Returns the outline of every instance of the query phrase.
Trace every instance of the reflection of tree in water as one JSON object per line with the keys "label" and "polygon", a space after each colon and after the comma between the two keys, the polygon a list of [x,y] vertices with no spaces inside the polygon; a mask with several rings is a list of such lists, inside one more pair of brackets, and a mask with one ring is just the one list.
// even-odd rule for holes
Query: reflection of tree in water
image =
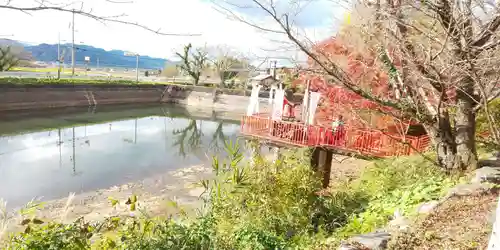
{"label": "reflection of tree in water", "polygon": [[210,148],[214,150],[214,152],[219,152],[223,150],[224,148],[224,143],[228,138],[228,136],[225,136],[223,131],[223,127],[224,123],[223,122],[219,122],[217,127],[212,137],[212,139],[210,143]]}
{"label": "reflection of tree in water", "polygon": [[189,153],[193,152],[200,147],[201,141],[203,134],[201,127],[201,120],[199,126],[196,120],[191,120],[186,128],[179,130],[174,130],[173,133],[174,136],[177,136],[177,138],[174,142],[173,146],[179,146],[179,152],[184,158],[188,152]]}
{"label": "reflection of tree in water", "polygon": [[[204,134],[202,130],[202,121],[191,120],[186,128],[179,130],[174,130],[172,134],[177,136],[177,138],[174,142],[173,146],[179,146],[179,153],[184,157],[190,153],[196,153],[198,149],[200,149],[202,145],[202,138]],[[221,121],[222,122],[218,122],[216,129],[212,136],[211,140],[209,144],[209,148],[212,153],[220,152],[224,150],[224,142],[229,138],[224,133],[223,129],[225,124]]]}

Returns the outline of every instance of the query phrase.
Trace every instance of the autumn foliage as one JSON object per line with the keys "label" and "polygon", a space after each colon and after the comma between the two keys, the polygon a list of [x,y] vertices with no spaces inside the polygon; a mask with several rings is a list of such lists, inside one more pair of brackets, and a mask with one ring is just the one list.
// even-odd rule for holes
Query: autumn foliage
{"label": "autumn foliage", "polygon": [[[368,100],[347,89],[341,84],[328,79],[313,60],[309,58],[308,65],[308,70],[302,71],[299,78],[294,84],[306,84],[310,81],[310,90],[322,93],[322,100],[318,109],[317,115],[323,123],[330,121],[341,114],[347,122],[352,126],[384,129],[389,128],[397,124],[407,124],[407,122],[398,121],[393,116],[388,114],[396,111]],[[378,65],[376,60],[377,52],[368,50],[364,52],[358,50],[352,46],[345,44],[339,39],[333,37],[316,45],[315,52],[319,54],[322,60],[329,60],[341,66],[352,81],[358,86],[376,96],[388,99],[394,99],[393,92],[390,88],[388,75],[384,72],[383,65]]]}

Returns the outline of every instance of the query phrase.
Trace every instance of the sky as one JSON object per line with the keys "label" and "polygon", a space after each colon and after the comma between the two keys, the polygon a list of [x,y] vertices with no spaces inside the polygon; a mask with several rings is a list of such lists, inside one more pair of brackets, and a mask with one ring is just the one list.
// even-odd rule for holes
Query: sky
{"label": "sky", "polygon": [[[264,32],[234,19],[234,16],[228,15],[227,10],[239,17],[267,28],[274,29],[276,25],[267,14],[247,0],[98,0],[85,0],[68,8],[81,8],[101,16],[113,16],[127,14],[121,20],[136,22],[156,30],[158,29],[166,33],[181,33],[200,34],[200,36],[162,36],[140,28],[116,23],[103,23],[81,16],[75,16],[75,43],[90,45],[108,50],[118,49],[161,58],[174,59],[175,51],[181,50],[183,45],[191,43],[195,46],[227,46],[244,54],[259,57],[296,57],[298,51],[282,44],[286,37],[281,34]],[[26,13],[7,9],[0,9],[0,15],[3,20],[16,20],[0,27],[0,38],[7,38],[35,44],[42,43],[57,43],[59,37],[63,42],[71,42],[71,13],[63,13],[55,11],[42,11]],[[307,40],[320,41],[334,34],[336,28],[345,11],[332,0],[274,0],[278,14],[290,13],[290,19],[295,25],[297,31],[307,35]],[[38,6],[33,0],[11,0],[11,5],[26,7]],[[76,1],[68,0],[50,0],[51,3],[71,3]],[[4,5],[8,0],[0,0],[0,5]],[[222,1],[231,1],[230,4]]]}

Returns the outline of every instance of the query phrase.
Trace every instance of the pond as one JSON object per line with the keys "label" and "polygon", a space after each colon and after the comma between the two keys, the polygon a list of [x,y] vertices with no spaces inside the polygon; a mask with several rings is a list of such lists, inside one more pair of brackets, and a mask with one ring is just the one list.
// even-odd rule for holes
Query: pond
{"label": "pond", "polygon": [[215,113],[202,113],[194,117],[181,108],[170,106],[152,107],[116,107],[103,110],[72,110],[46,111],[52,113],[20,114],[13,116],[0,116],[0,197],[8,202],[9,207],[17,207],[25,204],[35,197],[45,200],[59,199],[67,196],[69,192],[85,192],[109,187],[139,180],[170,171],[211,161],[212,155],[224,155],[224,140],[236,140],[239,130],[239,121],[234,119],[220,120]]}

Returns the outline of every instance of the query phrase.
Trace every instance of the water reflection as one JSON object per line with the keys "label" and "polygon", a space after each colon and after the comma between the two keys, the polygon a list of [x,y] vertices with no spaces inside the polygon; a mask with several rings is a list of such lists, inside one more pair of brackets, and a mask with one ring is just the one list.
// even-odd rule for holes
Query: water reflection
{"label": "water reflection", "polygon": [[[202,121],[199,121],[201,125],[198,125],[196,120],[191,120],[186,128],[172,131],[176,138],[173,145],[179,147],[179,154],[185,157],[188,153],[192,153],[198,150],[200,145],[203,134],[201,129]],[[188,148],[186,151],[186,145],[187,144]]]}
{"label": "water reflection", "polygon": [[219,151],[223,150],[224,146],[224,142],[229,139],[228,138],[224,133],[223,129],[224,127],[224,123],[220,122],[219,122],[215,131],[212,136],[212,139],[209,146],[217,151]]}
{"label": "water reflection", "polygon": [[[99,124],[87,124],[8,136],[0,137],[0,197],[8,200],[10,204],[16,206],[24,204],[34,197],[43,197],[49,199],[65,197],[69,192],[84,192],[108,187],[142,179],[179,168],[199,164],[212,155],[221,154],[225,139],[235,140],[240,126],[219,121],[167,117],[163,116],[150,116],[147,117],[108,122]],[[2,126],[0,122],[0,133]]]}

